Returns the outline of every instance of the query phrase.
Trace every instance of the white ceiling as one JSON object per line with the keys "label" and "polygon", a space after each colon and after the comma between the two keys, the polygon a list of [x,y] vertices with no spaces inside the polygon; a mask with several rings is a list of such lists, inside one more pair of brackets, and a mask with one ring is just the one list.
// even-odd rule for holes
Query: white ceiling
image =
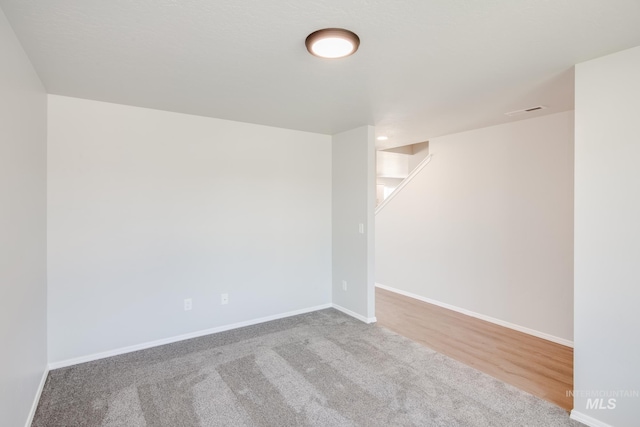
{"label": "white ceiling", "polygon": [[[0,0],[1,5],[49,93],[85,98],[330,134],[367,124],[375,125],[378,134],[388,134],[389,140],[378,145],[388,147],[423,141],[440,135],[510,121],[503,113],[540,104],[550,107],[539,114],[548,114],[573,108],[573,64],[640,44],[640,0],[199,0]],[[325,27],[347,27],[362,38],[359,52],[342,60],[323,60],[307,54],[303,41],[310,32]]]}

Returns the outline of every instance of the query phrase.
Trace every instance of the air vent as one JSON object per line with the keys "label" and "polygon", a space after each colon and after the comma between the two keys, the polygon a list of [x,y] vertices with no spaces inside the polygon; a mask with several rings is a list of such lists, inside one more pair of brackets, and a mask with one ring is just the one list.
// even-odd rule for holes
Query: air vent
{"label": "air vent", "polygon": [[510,116],[516,116],[541,110],[548,108],[548,107],[541,105],[537,106],[536,106],[525,109],[519,110],[514,111],[505,113],[505,115]]}

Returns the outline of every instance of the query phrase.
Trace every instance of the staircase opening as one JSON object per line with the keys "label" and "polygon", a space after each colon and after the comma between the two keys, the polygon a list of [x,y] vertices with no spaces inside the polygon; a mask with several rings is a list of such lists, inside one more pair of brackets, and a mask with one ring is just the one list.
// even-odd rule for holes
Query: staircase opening
{"label": "staircase opening", "polygon": [[376,206],[378,206],[388,198],[423,160],[429,155],[429,141],[402,146],[379,150],[377,151],[376,162]]}

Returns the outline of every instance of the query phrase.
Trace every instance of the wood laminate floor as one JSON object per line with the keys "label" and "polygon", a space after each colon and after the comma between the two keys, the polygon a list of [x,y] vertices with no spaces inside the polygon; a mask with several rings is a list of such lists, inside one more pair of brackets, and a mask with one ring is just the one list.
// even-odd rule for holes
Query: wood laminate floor
{"label": "wood laminate floor", "polygon": [[567,390],[573,390],[573,349],[568,347],[456,312],[395,293],[376,288],[376,315],[378,324],[510,384],[570,411],[573,407],[573,398],[567,395]]}

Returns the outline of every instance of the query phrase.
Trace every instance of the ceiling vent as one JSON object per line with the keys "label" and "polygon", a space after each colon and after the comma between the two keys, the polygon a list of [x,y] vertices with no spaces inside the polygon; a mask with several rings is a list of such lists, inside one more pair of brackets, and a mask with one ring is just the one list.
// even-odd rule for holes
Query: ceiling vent
{"label": "ceiling vent", "polygon": [[537,106],[536,106],[525,109],[519,110],[514,111],[505,113],[505,115],[512,117],[537,111],[545,109],[549,108],[548,107],[541,105]]}

